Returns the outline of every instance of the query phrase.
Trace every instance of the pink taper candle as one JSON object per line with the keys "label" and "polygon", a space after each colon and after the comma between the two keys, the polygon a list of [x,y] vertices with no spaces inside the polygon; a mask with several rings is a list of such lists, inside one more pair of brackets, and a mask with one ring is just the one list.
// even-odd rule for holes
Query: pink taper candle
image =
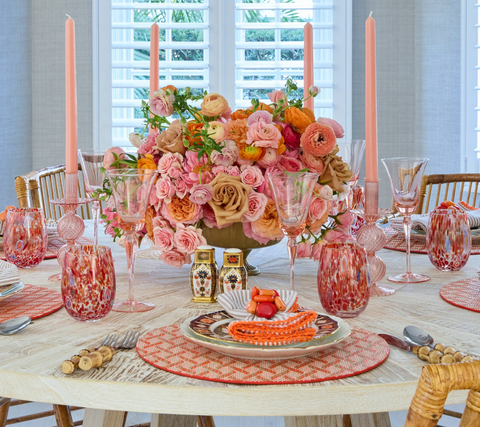
{"label": "pink taper candle", "polygon": [[65,47],[66,69],[66,174],[65,197],[68,200],[76,201],[77,195],[78,171],[78,154],[77,150],[78,142],[77,117],[77,102],[76,79],[75,42],[75,23],[73,19],[67,15],[68,18],[65,25],[65,37],[66,43]]}
{"label": "pink taper candle", "polygon": [[153,94],[153,92],[158,91],[159,87],[159,26],[155,23],[151,26],[150,45],[150,98]]}
{"label": "pink taper candle", "polygon": [[366,146],[366,181],[378,181],[377,141],[377,123],[376,84],[376,53],[375,30],[375,23],[371,13],[366,22],[366,56],[365,105],[365,124]]}
{"label": "pink taper candle", "polygon": [[[314,83],[314,74],[313,51],[313,28],[311,24],[307,22],[304,27],[304,96],[307,97],[308,95],[308,90]],[[309,107],[313,112],[314,106],[314,101],[313,97],[304,102],[304,107]]]}

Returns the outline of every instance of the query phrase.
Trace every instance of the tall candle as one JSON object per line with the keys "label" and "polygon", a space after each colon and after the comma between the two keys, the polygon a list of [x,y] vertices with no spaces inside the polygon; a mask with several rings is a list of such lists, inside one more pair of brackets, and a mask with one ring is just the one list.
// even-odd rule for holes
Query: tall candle
{"label": "tall candle", "polygon": [[365,97],[365,125],[366,147],[366,181],[374,181],[378,180],[377,140],[376,83],[376,53],[375,30],[375,23],[371,13],[366,22],[366,64]]}
{"label": "tall candle", "polygon": [[159,87],[159,26],[155,23],[151,26],[150,45],[150,98],[153,94],[153,92],[158,91]]}
{"label": "tall candle", "polygon": [[[304,27],[304,96],[307,97],[308,95],[308,90],[314,83],[314,75],[313,52],[313,28],[311,24],[307,22]],[[314,101],[313,97],[304,102],[304,107],[309,107],[313,112],[314,106]]]}
{"label": "tall candle", "polygon": [[76,200],[77,196],[78,172],[78,155],[77,151],[78,141],[77,118],[77,102],[76,79],[75,44],[75,23],[73,19],[68,16],[65,26],[65,39],[66,43],[65,48],[66,70],[66,174],[65,197],[68,200]]}

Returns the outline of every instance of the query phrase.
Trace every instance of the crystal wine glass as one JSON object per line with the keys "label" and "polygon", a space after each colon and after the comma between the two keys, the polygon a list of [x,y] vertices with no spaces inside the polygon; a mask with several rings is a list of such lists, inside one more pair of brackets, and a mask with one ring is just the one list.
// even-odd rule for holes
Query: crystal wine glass
{"label": "crystal wine glass", "polygon": [[417,158],[402,157],[398,158],[393,158],[381,159],[387,171],[389,177],[395,205],[398,211],[403,214],[403,222],[406,244],[406,273],[389,277],[388,280],[398,283],[418,283],[430,280],[428,276],[411,273],[410,256],[410,239],[412,223],[411,216],[417,209],[419,201],[421,181],[427,164],[429,159],[425,158]]}
{"label": "crystal wine glass", "polygon": [[126,236],[125,245],[129,275],[129,293],[127,301],[115,303],[113,307],[113,311],[130,312],[141,312],[150,310],[154,308],[154,304],[138,302],[134,300],[133,284],[134,282],[134,268],[136,253],[138,245],[138,240],[136,236],[136,231],[142,228],[151,190],[157,174],[157,170],[141,169],[113,169],[105,172],[110,182],[113,195],[120,228],[125,232]]}
{"label": "crystal wine glass", "polygon": [[88,197],[92,199],[92,211],[94,223],[94,241],[95,245],[98,245],[98,222],[100,215],[100,203],[98,199],[92,198],[92,193],[97,190],[102,188],[105,176],[101,171],[105,150],[86,151],[78,150],[78,155],[82,170],[85,191]]}
{"label": "crystal wine glass", "polygon": [[287,236],[288,240],[287,246],[289,254],[290,266],[290,288],[294,291],[294,267],[297,245],[297,237],[303,233],[306,225],[307,217],[315,184],[317,183],[319,176],[314,173],[306,173],[302,172],[298,173],[277,172],[275,173],[267,173],[267,175],[275,200],[279,224],[283,232]]}

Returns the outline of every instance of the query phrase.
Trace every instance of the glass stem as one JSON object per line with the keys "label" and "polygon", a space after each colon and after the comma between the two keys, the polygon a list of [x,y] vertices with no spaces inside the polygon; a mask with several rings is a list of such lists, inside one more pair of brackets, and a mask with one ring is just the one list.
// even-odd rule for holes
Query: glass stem
{"label": "glass stem", "polygon": [[412,224],[411,217],[410,215],[404,215],[403,225],[406,243],[406,275],[409,276],[413,273],[411,271],[410,258],[411,245],[410,241]]}
{"label": "glass stem", "polygon": [[138,241],[136,235],[135,230],[131,231],[133,232],[128,232],[126,236],[125,244],[127,263],[129,274],[129,292],[127,302],[133,306],[134,300],[134,291],[133,287],[134,283],[134,268],[137,249],[138,245]]}
{"label": "glass stem", "polygon": [[93,200],[92,210],[94,226],[94,244],[98,246],[98,224],[100,213],[100,204],[98,200]]}
{"label": "glass stem", "polygon": [[297,247],[297,243],[296,238],[289,237],[288,240],[287,246],[289,255],[290,265],[290,288],[293,292],[294,288],[294,267],[296,255]]}

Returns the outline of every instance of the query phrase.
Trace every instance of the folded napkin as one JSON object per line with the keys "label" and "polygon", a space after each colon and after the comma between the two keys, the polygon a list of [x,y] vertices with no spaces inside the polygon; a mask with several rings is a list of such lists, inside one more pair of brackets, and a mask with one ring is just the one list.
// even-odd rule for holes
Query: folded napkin
{"label": "folded napkin", "polygon": [[274,321],[234,321],[228,326],[228,331],[231,336],[238,341],[250,344],[268,346],[285,345],[300,342],[306,342],[311,340],[317,332],[317,328],[314,323],[317,318],[317,313],[312,311],[305,311],[294,315],[284,320]]}
{"label": "folded napkin", "polygon": [[8,289],[11,285],[16,284],[20,282],[20,277],[18,272],[18,268],[13,264],[0,260],[0,293]]}

